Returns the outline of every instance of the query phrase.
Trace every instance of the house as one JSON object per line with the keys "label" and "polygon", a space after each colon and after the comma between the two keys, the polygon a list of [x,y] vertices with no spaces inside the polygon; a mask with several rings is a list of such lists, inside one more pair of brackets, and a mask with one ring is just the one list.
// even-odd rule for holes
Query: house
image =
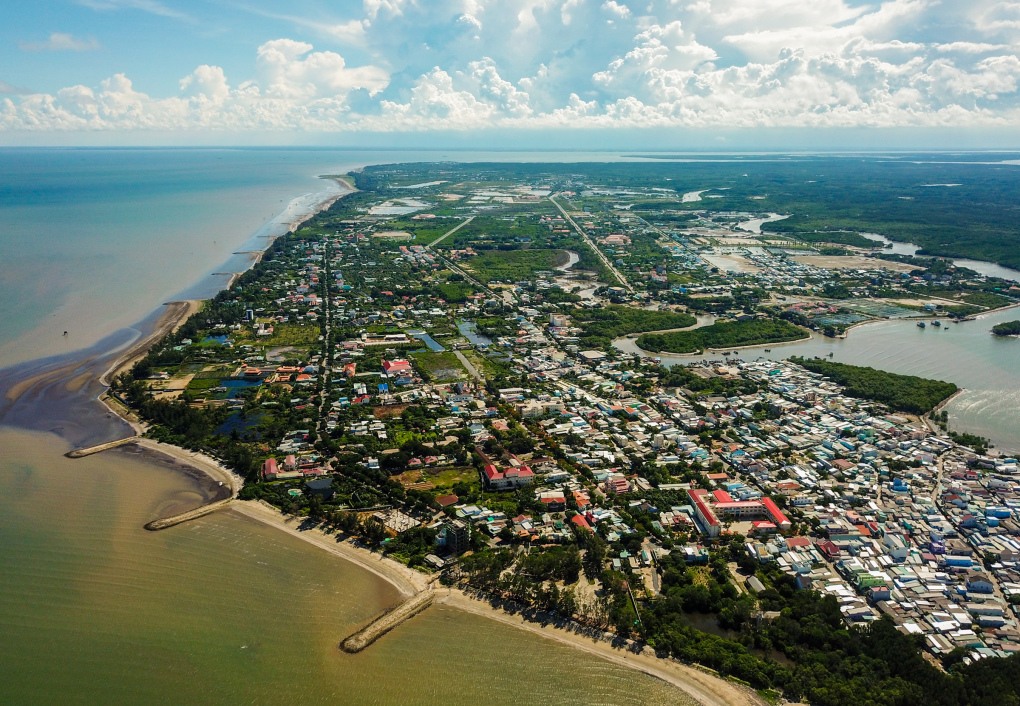
{"label": "house", "polygon": [[409,375],[413,372],[410,362],[404,359],[392,360],[392,361],[383,359],[382,364],[383,371],[388,375],[392,375],[398,377],[402,375]]}
{"label": "house", "polygon": [[527,466],[513,467],[501,472],[495,465],[490,463],[485,465],[481,472],[481,479],[490,490],[511,490],[522,487],[531,483],[534,477],[534,472]]}
{"label": "house", "polygon": [[279,470],[277,462],[275,458],[269,458],[263,463],[262,472],[263,480],[275,480],[279,474]]}
{"label": "house", "polygon": [[327,477],[323,477],[305,481],[305,491],[310,496],[316,496],[325,501],[332,500],[335,494],[335,490],[333,487],[332,479]]}
{"label": "house", "polygon": [[995,591],[993,585],[987,576],[979,572],[972,572],[967,575],[966,590],[971,593],[991,594]]}

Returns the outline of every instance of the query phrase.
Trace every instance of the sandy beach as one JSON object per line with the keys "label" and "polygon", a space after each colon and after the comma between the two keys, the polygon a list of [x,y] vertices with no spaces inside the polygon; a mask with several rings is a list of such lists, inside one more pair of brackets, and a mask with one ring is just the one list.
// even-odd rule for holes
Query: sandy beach
{"label": "sandy beach", "polygon": [[[169,302],[138,327],[144,333],[133,340],[121,336],[112,344],[107,340],[89,350],[44,361],[35,361],[7,369],[0,378],[0,422],[55,432],[74,444],[96,443],[128,435],[126,424],[136,435],[144,432],[145,425],[105,393],[111,380],[129,370],[155,343],[178,328],[203,306],[201,300]],[[207,493],[213,501],[235,498],[224,511],[277,528],[364,569],[393,585],[404,596],[412,596],[429,587],[430,577],[376,553],[355,546],[350,540],[342,541],[315,528],[301,529],[299,520],[283,516],[278,509],[263,503],[235,499],[244,481],[210,456],[142,438],[114,453],[158,454],[162,460],[150,456],[150,463],[172,464],[192,477],[204,476]],[[714,706],[761,703],[753,692],[697,669],[644,654],[631,652],[562,628],[528,622],[523,617],[503,611],[458,590],[448,590],[440,597],[443,605],[477,614],[554,640],[671,683],[702,703]],[[292,228],[354,190],[344,179],[336,180],[349,190],[330,197],[294,223]],[[260,254],[252,259],[252,266],[261,258]]]}
{"label": "sandy beach", "polygon": [[112,380],[131,369],[138,361],[142,359],[150,348],[166,336],[178,330],[189,318],[200,310],[203,304],[202,300],[187,300],[183,301],[166,302],[165,308],[152,331],[138,340],[131,348],[112,364],[110,368],[98,379],[101,383],[108,386]]}
{"label": "sandy beach", "polygon": [[[458,589],[437,588],[437,603],[497,621],[583,651],[622,666],[639,671],[672,684],[706,706],[745,706],[765,703],[752,691],[705,671],[670,660],[661,659],[646,652],[637,653],[556,625],[531,622],[521,615],[503,611]],[[426,589],[430,582],[430,577],[382,555],[353,545],[350,540],[342,541],[315,528],[301,529],[299,519],[285,517],[277,508],[259,501],[234,501],[227,511],[273,526],[371,572],[391,584],[407,597]]]}
{"label": "sandy beach", "polygon": [[299,520],[284,516],[277,508],[260,501],[247,501],[237,500],[230,506],[229,511],[274,527],[323,549],[336,556],[355,564],[385,580],[406,596],[411,596],[425,589],[429,583],[429,577],[382,555],[354,546],[350,540],[338,541],[336,536],[329,535],[316,528],[301,529]]}

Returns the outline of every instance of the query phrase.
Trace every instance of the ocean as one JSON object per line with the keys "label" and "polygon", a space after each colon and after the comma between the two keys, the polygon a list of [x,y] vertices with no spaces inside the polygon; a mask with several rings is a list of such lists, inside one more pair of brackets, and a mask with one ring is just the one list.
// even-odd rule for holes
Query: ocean
{"label": "ocean", "polygon": [[[115,418],[75,425],[77,377],[29,408],[40,431],[0,428],[0,703],[349,704],[601,704],[692,703],[684,694],[658,680],[510,626],[439,605],[403,625],[358,656],[337,650],[338,640],[398,598],[389,583],[299,540],[227,510],[156,534],[141,529],[148,520],[202,502],[206,492],[193,479],[123,449],[73,461],[63,457],[70,442],[118,428]],[[40,367],[36,360],[60,355],[98,359],[112,347],[127,345],[162,301],[211,296],[249,262],[252,251],[339,188],[321,177],[369,164],[411,161],[618,161],[621,154],[538,153],[385,152],[297,149],[60,149],[0,149],[0,364],[14,380]],[[895,322],[856,329],[846,341],[775,349],[772,354],[818,354],[908,373],[947,377],[979,391],[950,407],[961,428],[979,431],[1004,442],[1019,435],[1015,412],[1020,366],[1014,342],[994,341],[985,332],[1003,314],[938,333]]]}
{"label": "ocean", "polygon": [[[338,651],[338,640],[397,600],[395,589],[372,574],[279,531],[226,511],[155,534],[141,529],[147,520],[202,503],[206,492],[193,478],[125,449],[76,460],[65,459],[69,439],[116,427],[116,419],[74,426],[79,407],[68,409],[60,395],[39,395],[32,427],[46,429],[51,411],[56,434],[0,426],[0,703],[347,704],[603,704],[694,703],[681,692],[661,681],[501,623],[438,605],[405,624],[358,656]],[[320,150],[197,150],[0,149],[0,365],[12,378],[37,368],[36,359],[66,355],[99,358],[109,346],[126,345],[138,334],[133,328],[165,300],[209,296],[226,284],[228,272],[246,268],[249,256],[231,254],[256,248],[338,187],[317,177],[370,163],[451,158],[438,153],[369,153]],[[73,398],[77,380],[52,385]]]}

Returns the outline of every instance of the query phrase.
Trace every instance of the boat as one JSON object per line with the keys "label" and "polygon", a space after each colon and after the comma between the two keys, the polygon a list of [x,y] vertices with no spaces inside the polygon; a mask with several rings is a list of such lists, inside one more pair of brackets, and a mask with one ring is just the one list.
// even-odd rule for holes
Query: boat
{"label": "boat", "polygon": [[918,321],[916,326],[922,329],[926,328],[926,326],[925,322],[921,321]]}
{"label": "boat", "polygon": [[936,328],[941,327],[941,323],[939,320],[935,320],[931,322],[931,325]]}

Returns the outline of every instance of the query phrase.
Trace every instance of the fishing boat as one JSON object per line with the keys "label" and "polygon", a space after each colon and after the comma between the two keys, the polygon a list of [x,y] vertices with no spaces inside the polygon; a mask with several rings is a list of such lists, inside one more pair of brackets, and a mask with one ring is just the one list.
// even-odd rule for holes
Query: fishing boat
{"label": "fishing boat", "polygon": [[918,321],[916,326],[922,329],[926,328],[926,326],[925,322],[921,321]]}
{"label": "fishing boat", "polygon": [[936,320],[931,322],[933,327],[939,328],[942,325],[940,321],[938,320]]}

